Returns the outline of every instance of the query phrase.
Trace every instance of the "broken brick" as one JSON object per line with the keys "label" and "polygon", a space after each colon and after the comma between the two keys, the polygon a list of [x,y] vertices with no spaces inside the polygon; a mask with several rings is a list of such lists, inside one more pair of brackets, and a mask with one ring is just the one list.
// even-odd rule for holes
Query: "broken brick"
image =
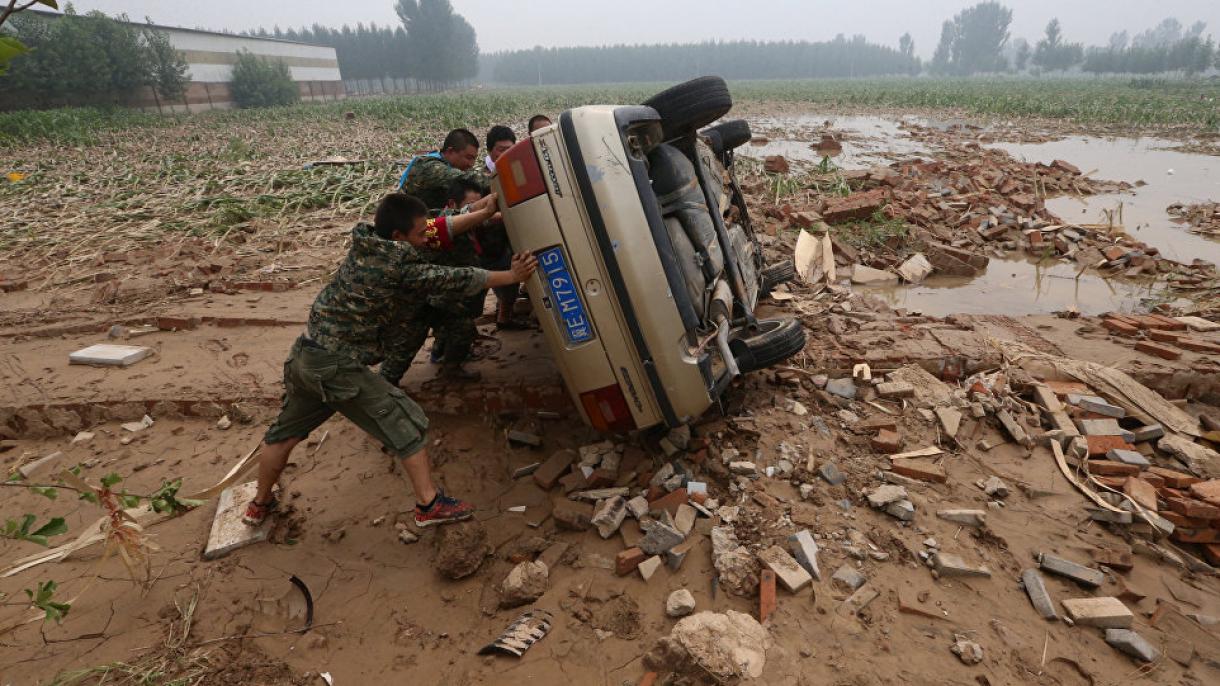
{"label": "broken brick", "polygon": [[552,517],[560,528],[577,531],[585,531],[591,528],[591,522],[594,512],[594,507],[592,503],[584,503],[568,500],[564,500],[556,504],[552,511]]}
{"label": "broken brick", "polygon": [[1172,332],[1155,329],[1150,329],[1147,333],[1152,340],[1165,343],[1174,343],[1180,338],[1180,334]]}
{"label": "broken brick", "polygon": [[1169,346],[1156,343],[1149,341],[1138,341],[1135,346],[1136,350],[1142,352],[1167,360],[1176,360],[1180,358],[1182,353],[1178,350]]}
{"label": "broken brick", "polygon": [[1157,498],[1156,489],[1146,481],[1137,477],[1133,477],[1127,479],[1123,490],[1125,494],[1138,504],[1143,507],[1154,512],[1157,511]]}
{"label": "broken brick", "polygon": [[615,558],[615,566],[616,574],[620,576],[628,575],[638,567],[640,563],[648,557],[639,547],[632,547],[619,552]]}
{"label": "broken brick", "polygon": [[178,317],[158,316],[156,319],[156,325],[158,329],[165,331],[178,331],[193,330],[198,328],[201,322],[200,318],[196,317]]}
{"label": "broken brick", "polygon": [[[1088,456],[1104,456],[1111,450],[1117,449],[1124,450],[1135,450],[1134,446],[1130,444],[1120,436],[1087,436]],[[1133,473],[1139,473],[1137,467]],[[1126,474],[1130,472],[1122,472]]]}
{"label": "broken brick", "polygon": [[1214,353],[1212,354],[1220,353],[1220,345],[1215,344],[1204,340],[1181,335],[1176,342],[1178,346],[1195,352]]}
{"label": "broken brick", "polygon": [[1169,469],[1154,466],[1149,468],[1148,472],[1156,475],[1164,479],[1166,486],[1180,489],[1187,488],[1193,484],[1202,481],[1198,477]]}
{"label": "broken brick", "polygon": [[947,475],[944,468],[934,463],[905,459],[903,460],[895,461],[891,468],[893,472],[906,477],[928,482],[943,483],[947,482]]}
{"label": "broken brick", "polygon": [[1096,564],[1123,571],[1130,571],[1134,566],[1133,556],[1130,549],[1124,550],[1108,547],[1093,550],[1093,559]]}
{"label": "broken brick", "polygon": [[1211,520],[1198,519],[1190,518],[1169,509],[1157,513],[1162,517],[1176,526],[1174,527],[1193,528],[1207,528],[1213,524]]}
{"label": "broken brick", "polygon": [[683,488],[679,488],[661,497],[650,500],[648,509],[652,512],[667,511],[671,516],[676,516],[679,506],[687,503],[689,499],[687,489]]}
{"label": "broken brick", "polygon": [[1211,543],[1213,544],[1204,544],[1201,546],[1204,556],[1211,565],[1216,566],[1220,566],[1220,544]]}
{"label": "broken brick", "polygon": [[1140,470],[1137,466],[1115,461],[1105,460],[1089,460],[1088,467],[1091,474],[1103,476],[1134,476],[1139,474]]}
{"label": "broken brick", "polygon": [[777,606],[776,593],[776,575],[771,569],[763,569],[759,575],[760,582],[759,589],[759,619],[760,623],[765,623],[774,612]]}
{"label": "broken brick", "polygon": [[1207,481],[1203,481],[1190,485],[1190,493],[1195,497],[1215,505],[1220,506],[1220,479],[1212,479]]}
{"label": "broken brick", "polygon": [[560,478],[576,459],[578,455],[574,450],[564,449],[553,453],[533,474],[534,481],[543,490],[548,491],[556,485]]}
{"label": "broken brick", "polygon": [[764,162],[764,171],[768,173],[783,174],[787,174],[790,170],[790,166],[785,157],[778,155],[765,157]]}
{"label": "broken brick", "polygon": [[870,444],[873,450],[877,452],[890,454],[900,452],[902,444],[901,436],[896,432],[888,429],[884,429],[871,439]]}
{"label": "broken brick", "polygon": [[884,193],[878,189],[870,192],[856,193],[841,199],[833,200],[828,202],[822,213],[823,219],[828,225],[869,218],[881,207],[884,201]]}
{"label": "broken brick", "polygon": [[1220,519],[1220,508],[1196,499],[1170,497],[1165,499],[1169,509],[1173,512],[1189,519],[1210,521]]}
{"label": "broken brick", "polygon": [[1130,337],[1135,337],[1138,333],[1138,328],[1113,318],[1108,317],[1102,320],[1102,326],[1108,330],[1117,334]]}
{"label": "broken brick", "polygon": [[1182,543],[1190,543],[1209,544],[1220,543],[1220,530],[1210,528],[1204,529],[1192,529],[1176,527],[1171,535],[1172,540]]}

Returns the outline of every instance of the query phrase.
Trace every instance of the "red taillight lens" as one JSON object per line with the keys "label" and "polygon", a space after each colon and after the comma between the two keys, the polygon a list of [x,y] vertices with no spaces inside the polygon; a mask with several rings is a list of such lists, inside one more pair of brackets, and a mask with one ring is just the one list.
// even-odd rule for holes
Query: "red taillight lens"
{"label": "red taillight lens", "polygon": [[582,404],[589,419],[594,428],[603,432],[625,433],[636,428],[625,397],[618,385],[612,385],[596,390],[582,393],[580,397]]}
{"label": "red taillight lens", "polygon": [[496,167],[506,205],[511,207],[538,196],[546,192],[545,182],[535,153],[532,140],[528,138],[517,143],[496,160]]}

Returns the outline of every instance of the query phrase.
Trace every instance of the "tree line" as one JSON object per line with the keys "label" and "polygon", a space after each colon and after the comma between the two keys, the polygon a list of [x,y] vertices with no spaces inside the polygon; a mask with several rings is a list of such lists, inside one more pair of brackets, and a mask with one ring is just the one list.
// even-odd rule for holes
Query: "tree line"
{"label": "tree line", "polygon": [[450,0],[399,0],[394,7],[402,22],[402,26],[392,27],[359,23],[353,28],[347,24],[337,29],[319,25],[283,30],[277,26],[269,31],[265,28],[244,32],[247,36],[276,38],[328,46],[335,48],[341,74],[344,79],[372,79],[393,78],[412,79],[429,89],[441,89],[473,78],[478,74],[479,54],[476,32],[463,16],[454,12]]}
{"label": "tree line", "polygon": [[0,78],[0,109],[15,109],[89,105],[122,105],[132,103],[143,87],[150,87],[161,101],[179,102],[186,88],[188,64],[180,53],[171,46],[167,36],[153,27],[129,23],[125,14],[112,18],[96,11],[78,16],[70,5],[64,15],[56,17],[25,12],[13,15],[2,27],[6,37],[19,41],[25,49],[12,59],[6,74]]}
{"label": "tree line", "polygon": [[729,79],[859,77],[919,73],[921,65],[914,53],[914,42],[907,34],[898,49],[867,41],[863,36],[846,37],[842,35],[825,42],[793,41],[709,41],[689,44],[621,45],[596,47],[539,48],[498,53],[487,56],[484,68],[495,82],[515,84],[564,84],[593,82],[656,81],[678,80],[701,74],[716,74]]}

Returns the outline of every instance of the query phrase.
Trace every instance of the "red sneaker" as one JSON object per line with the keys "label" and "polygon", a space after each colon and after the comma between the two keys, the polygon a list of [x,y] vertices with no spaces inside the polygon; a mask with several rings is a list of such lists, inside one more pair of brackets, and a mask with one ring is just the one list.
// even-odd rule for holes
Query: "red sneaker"
{"label": "red sneaker", "polygon": [[448,496],[438,490],[436,499],[426,511],[417,504],[414,513],[416,527],[425,527],[466,520],[473,516],[475,509],[473,505],[459,499]]}
{"label": "red sneaker", "polygon": [[262,525],[265,521],[278,507],[278,501],[273,497],[267,503],[261,504],[251,501],[248,505],[245,513],[242,518],[242,522],[248,526],[257,527]]}

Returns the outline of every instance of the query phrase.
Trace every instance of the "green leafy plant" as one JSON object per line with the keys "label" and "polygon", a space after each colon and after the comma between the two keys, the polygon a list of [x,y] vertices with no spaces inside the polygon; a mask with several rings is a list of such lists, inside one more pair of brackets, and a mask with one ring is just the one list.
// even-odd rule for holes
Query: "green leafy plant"
{"label": "green leafy plant", "polygon": [[182,479],[177,479],[165,483],[150,497],[150,505],[155,512],[165,514],[177,514],[198,507],[203,501],[190,499],[178,498],[177,494],[182,485]]}
{"label": "green leafy plant", "polygon": [[43,546],[49,545],[49,538],[64,534],[68,530],[64,519],[60,517],[53,518],[38,528],[34,528],[37,516],[26,513],[19,522],[10,518],[6,520],[0,536],[11,539],[27,541]]}
{"label": "green leafy plant", "polygon": [[237,59],[232,72],[232,80],[229,86],[234,102],[241,108],[256,108],[289,105],[299,101],[299,92],[297,84],[293,81],[289,68],[284,62],[260,57],[244,50],[237,53]]}
{"label": "green leafy plant", "polygon": [[71,604],[54,600],[54,596],[57,586],[56,581],[47,581],[38,584],[35,590],[24,589],[30,600],[31,606],[45,613],[44,621],[54,621],[60,624],[71,608]]}

